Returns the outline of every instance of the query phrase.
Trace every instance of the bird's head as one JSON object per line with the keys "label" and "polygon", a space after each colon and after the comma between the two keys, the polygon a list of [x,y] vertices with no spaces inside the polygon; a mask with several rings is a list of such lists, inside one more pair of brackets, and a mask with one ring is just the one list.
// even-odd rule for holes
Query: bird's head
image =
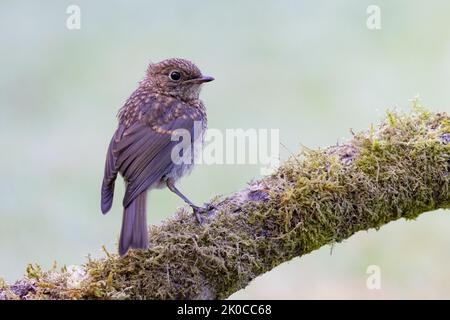
{"label": "bird's head", "polygon": [[158,63],[150,64],[147,70],[145,81],[156,92],[163,94],[172,96],[184,101],[191,101],[199,98],[200,90],[203,83],[212,81],[215,78],[208,76],[203,76],[201,72],[197,66],[188,60],[176,58],[173,58],[162,61]]}

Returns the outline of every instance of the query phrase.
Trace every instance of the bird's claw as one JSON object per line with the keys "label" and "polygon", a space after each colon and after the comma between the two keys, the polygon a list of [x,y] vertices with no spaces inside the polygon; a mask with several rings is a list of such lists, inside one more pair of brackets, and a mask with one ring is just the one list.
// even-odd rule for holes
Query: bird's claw
{"label": "bird's claw", "polygon": [[200,207],[193,205],[192,204],[193,213],[195,216],[198,223],[201,224],[205,221],[205,219],[204,215],[208,213],[210,210],[214,209],[214,206],[210,205],[209,205],[205,207]]}

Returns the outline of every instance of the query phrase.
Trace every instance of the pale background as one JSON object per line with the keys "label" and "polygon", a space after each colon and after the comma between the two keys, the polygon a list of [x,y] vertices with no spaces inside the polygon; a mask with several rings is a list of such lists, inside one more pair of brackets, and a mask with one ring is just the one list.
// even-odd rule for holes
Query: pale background
{"label": "pale background", "polygon": [[[164,3],[148,1],[2,1],[0,6],[0,275],[12,282],[23,274],[27,263],[36,262],[48,267],[56,260],[60,264],[82,264],[87,253],[100,257],[102,244],[113,252],[120,227],[122,186],[120,182],[112,212],[103,217],[99,209],[99,193],[106,147],[116,125],[115,114],[141,78],[148,62],[171,57],[184,57],[194,61],[207,73],[218,79],[205,87],[202,96],[208,107],[210,126],[216,128],[279,128],[281,142],[294,152],[302,145],[312,148],[325,147],[349,137],[349,129],[359,130],[379,121],[387,107],[408,108],[409,100],[419,92],[425,105],[435,111],[450,111],[450,2],[446,1],[324,1],[168,1]],[[423,215],[414,222],[396,221],[378,231],[361,232],[343,243],[324,248],[283,265],[253,282],[250,287],[232,296],[239,298],[450,298],[450,214],[444,211]],[[216,194],[228,194],[259,174],[259,166],[217,166],[199,166],[179,187],[196,202],[201,203]],[[157,223],[171,215],[183,202],[166,190],[151,193],[148,206],[150,223]],[[69,4],[79,4],[82,13],[81,30],[69,31],[66,27],[66,9]],[[374,263],[383,271],[381,290],[368,290],[366,268]],[[381,30],[368,30],[366,9],[371,3],[381,7]]]}

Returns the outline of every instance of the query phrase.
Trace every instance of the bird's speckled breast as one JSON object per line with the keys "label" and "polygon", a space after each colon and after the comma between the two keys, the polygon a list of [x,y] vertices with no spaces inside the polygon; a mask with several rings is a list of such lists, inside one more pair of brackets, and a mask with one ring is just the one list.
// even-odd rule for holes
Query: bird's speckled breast
{"label": "bird's speckled breast", "polygon": [[161,180],[156,183],[152,188],[162,188],[166,186],[166,180],[170,178],[176,181],[185,176],[190,174],[195,166],[201,158],[203,149],[205,132],[207,128],[207,123],[205,118],[201,124],[199,132],[196,132],[194,136],[194,141],[189,149],[190,153],[186,154],[185,160],[180,163],[172,163],[172,167],[169,169],[167,174],[163,176]]}

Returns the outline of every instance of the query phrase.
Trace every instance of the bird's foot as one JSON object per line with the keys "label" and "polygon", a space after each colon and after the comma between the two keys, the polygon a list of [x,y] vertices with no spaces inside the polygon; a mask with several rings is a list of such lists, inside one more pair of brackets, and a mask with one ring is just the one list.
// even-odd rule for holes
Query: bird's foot
{"label": "bird's foot", "polygon": [[199,224],[203,224],[206,218],[205,215],[209,213],[210,211],[214,209],[214,206],[213,206],[209,204],[208,205],[204,207],[200,207],[193,205],[191,205],[192,210],[193,208],[193,213],[196,218],[196,219]]}

